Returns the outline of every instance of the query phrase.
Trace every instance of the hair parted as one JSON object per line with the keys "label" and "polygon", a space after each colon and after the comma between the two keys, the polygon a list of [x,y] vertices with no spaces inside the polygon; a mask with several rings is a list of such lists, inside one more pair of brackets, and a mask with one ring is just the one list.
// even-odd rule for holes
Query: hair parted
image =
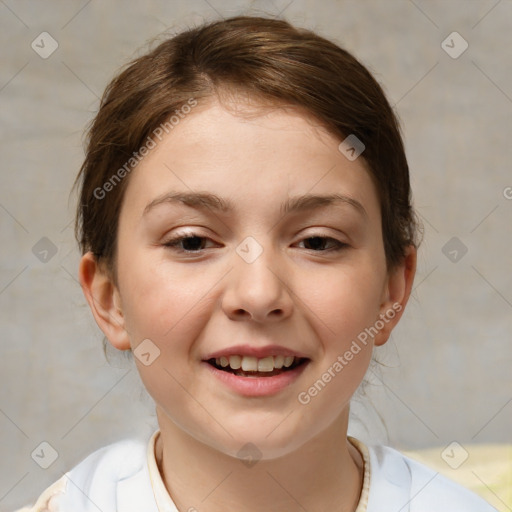
{"label": "hair parted", "polygon": [[[362,156],[375,183],[381,206],[383,240],[388,267],[393,267],[403,260],[407,246],[418,244],[419,224],[412,206],[408,166],[398,120],[381,87],[366,68],[349,53],[334,43],[308,30],[295,27],[285,20],[247,16],[237,16],[191,28],[165,40],[149,52],[128,63],[106,88],[99,109],[88,130],[85,159],[75,182],[79,187],[79,198],[75,223],[75,234],[82,253],[92,251],[98,260],[104,263],[115,278],[116,241],[119,216],[130,170],[137,164],[139,152],[154,132],[193,100],[199,104],[227,92],[241,93],[261,104],[288,105],[301,108],[319,121],[331,133],[343,139],[352,133],[364,143],[365,149]],[[120,179],[100,197],[97,191],[110,181],[118,169]]]}

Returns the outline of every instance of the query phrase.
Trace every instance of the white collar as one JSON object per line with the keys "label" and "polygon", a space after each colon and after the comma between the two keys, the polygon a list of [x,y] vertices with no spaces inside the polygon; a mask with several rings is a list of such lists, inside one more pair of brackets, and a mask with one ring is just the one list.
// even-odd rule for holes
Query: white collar
{"label": "white collar", "polygon": [[[42,505],[50,498],[59,504],[56,510],[88,512],[141,512],[179,512],[166,489],[157,466],[154,447],[159,431],[151,436],[149,442],[137,440],[125,440],[97,450],[65,475],[65,484],[60,480],[43,494],[37,504]],[[405,512],[431,512],[435,510],[449,510],[453,512],[496,512],[496,510],[479,497],[421,464],[386,446],[367,446],[350,436],[349,441],[362,453],[364,462],[364,476],[361,497],[355,512],[379,512],[384,509]],[[40,507],[33,510],[48,510]]]}

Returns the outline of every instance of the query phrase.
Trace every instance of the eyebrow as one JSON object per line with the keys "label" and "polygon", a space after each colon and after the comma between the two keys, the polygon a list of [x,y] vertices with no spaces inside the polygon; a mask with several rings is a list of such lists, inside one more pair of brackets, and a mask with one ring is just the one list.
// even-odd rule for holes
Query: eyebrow
{"label": "eyebrow", "polygon": [[[143,216],[155,207],[161,204],[171,204],[180,203],[193,208],[200,209],[207,209],[224,213],[230,213],[235,209],[233,203],[214,194],[195,192],[169,192],[152,200],[144,209]],[[280,210],[283,215],[294,212],[299,212],[332,205],[347,204],[351,206],[364,217],[367,219],[368,215],[362,204],[354,198],[340,194],[318,195],[306,194],[299,196],[290,198],[282,204]]]}

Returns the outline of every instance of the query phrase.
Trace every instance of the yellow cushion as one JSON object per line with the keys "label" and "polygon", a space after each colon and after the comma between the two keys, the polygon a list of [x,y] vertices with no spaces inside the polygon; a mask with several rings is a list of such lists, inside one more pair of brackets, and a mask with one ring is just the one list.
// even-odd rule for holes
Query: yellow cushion
{"label": "yellow cushion", "polygon": [[512,508],[512,444],[500,444],[462,445],[455,442],[447,447],[407,451],[401,451],[406,455],[430,467],[467,488],[480,495],[500,512],[510,512]]}

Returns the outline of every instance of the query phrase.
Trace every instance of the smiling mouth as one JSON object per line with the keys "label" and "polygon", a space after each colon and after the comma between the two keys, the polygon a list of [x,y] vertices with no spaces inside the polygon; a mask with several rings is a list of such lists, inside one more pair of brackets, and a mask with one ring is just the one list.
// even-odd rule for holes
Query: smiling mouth
{"label": "smiling mouth", "polygon": [[233,355],[228,357],[224,356],[210,359],[207,362],[219,370],[234,374],[235,375],[245,377],[268,377],[280,374],[294,369],[306,363],[310,359],[291,356],[269,356],[262,358],[258,358],[251,356],[245,356]]}

